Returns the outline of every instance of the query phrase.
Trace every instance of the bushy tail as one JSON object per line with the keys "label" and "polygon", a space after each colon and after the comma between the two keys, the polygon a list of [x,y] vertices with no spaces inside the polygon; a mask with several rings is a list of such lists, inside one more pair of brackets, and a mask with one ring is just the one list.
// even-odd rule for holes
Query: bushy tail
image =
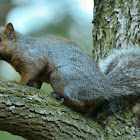
{"label": "bushy tail", "polygon": [[101,71],[105,74],[105,81],[109,81],[108,85],[110,85],[113,87],[113,91],[117,94],[109,94],[110,97],[115,96],[124,96],[134,94],[140,94],[140,47],[126,47],[118,50],[114,50],[105,60],[99,62],[99,66]]}

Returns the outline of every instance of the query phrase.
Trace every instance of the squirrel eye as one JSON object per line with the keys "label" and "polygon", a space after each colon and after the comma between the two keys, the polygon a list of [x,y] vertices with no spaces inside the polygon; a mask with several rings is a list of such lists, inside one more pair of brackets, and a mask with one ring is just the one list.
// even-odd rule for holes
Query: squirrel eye
{"label": "squirrel eye", "polygon": [[2,38],[0,38],[0,44],[2,42]]}

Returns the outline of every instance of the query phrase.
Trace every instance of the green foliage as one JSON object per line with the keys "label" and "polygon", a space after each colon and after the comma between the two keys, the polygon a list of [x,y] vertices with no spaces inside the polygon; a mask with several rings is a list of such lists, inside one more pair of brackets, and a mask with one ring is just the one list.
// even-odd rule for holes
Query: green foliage
{"label": "green foliage", "polygon": [[0,140],[25,140],[25,139],[19,136],[16,136],[4,131],[0,131]]}

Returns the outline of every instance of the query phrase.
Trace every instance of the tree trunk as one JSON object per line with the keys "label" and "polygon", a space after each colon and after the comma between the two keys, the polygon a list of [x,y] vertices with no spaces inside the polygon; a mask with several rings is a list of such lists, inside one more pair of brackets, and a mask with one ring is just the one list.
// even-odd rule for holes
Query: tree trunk
{"label": "tree trunk", "polygon": [[[132,106],[138,101],[140,101],[139,95],[132,96],[131,101],[124,97],[124,108],[122,113],[118,112],[110,115],[105,107],[104,110],[95,121],[92,119],[72,110],[64,105],[60,105],[55,99],[50,98],[49,94],[45,93],[40,90],[26,86],[20,85],[13,83],[7,83],[0,83],[0,130],[4,130],[23,137],[29,140],[44,140],[42,139],[49,140],[55,139],[60,140],[69,140],[78,139],[82,140],[113,139],[135,139],[140,137],[140,130],[138,126],[138,120],[136,116],[131,112]],[[130,1],[99,0],[96,0],[95,3],[94,17],[93,21],[94,25],[93,35],[94,47],[94,52],[95,60],[99,60],[97,58],[106,56],[107,52],[111,49],[115,47],[117,48],[122,46],[126,43],[140,44],[139,40],[138,23],[140,17],[138,13],[139,5],[138,0]]]}
{"label": "tree trunk", "polygon": [[140,1],[138,0],[95,0],[94,14],[93,25],[94,25],[93,30],[93,41],[94,47],[93,54],[96,62],[100,58],[104,58],[108,53],[111,49],[123,47],[129,44],[140,45]]}

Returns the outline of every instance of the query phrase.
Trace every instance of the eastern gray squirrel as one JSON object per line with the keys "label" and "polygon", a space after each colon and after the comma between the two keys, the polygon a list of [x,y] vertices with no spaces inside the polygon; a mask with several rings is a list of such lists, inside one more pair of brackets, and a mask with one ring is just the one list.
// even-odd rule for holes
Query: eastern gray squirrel
{"label": "eastern gray squirrel", "polygon": [[28,85],[33,87],[40,88],[43,82],[49,83],[52,87],[55,93],[64,99],[64,103],[73,108],[85,113],[91,112],[92,110],[96,110],[102,103],[102,101],[109,100],[124,96],[132,95],[140,92],[140,48],[137,47],[133,48],[123,48],[119,50],[115,50],[110,56],[105,59],[103,65],[100,65],[101,71],[95,63],[92,58],[75,43],[66,39],[58,38],[54,38],[36,39],[25,36],[15,31],[13,26],[10,22],[6,27],[0,27],[0,59],[4,60],[11,64],[15,69],[21,75],[21,79],[20,83]]}

